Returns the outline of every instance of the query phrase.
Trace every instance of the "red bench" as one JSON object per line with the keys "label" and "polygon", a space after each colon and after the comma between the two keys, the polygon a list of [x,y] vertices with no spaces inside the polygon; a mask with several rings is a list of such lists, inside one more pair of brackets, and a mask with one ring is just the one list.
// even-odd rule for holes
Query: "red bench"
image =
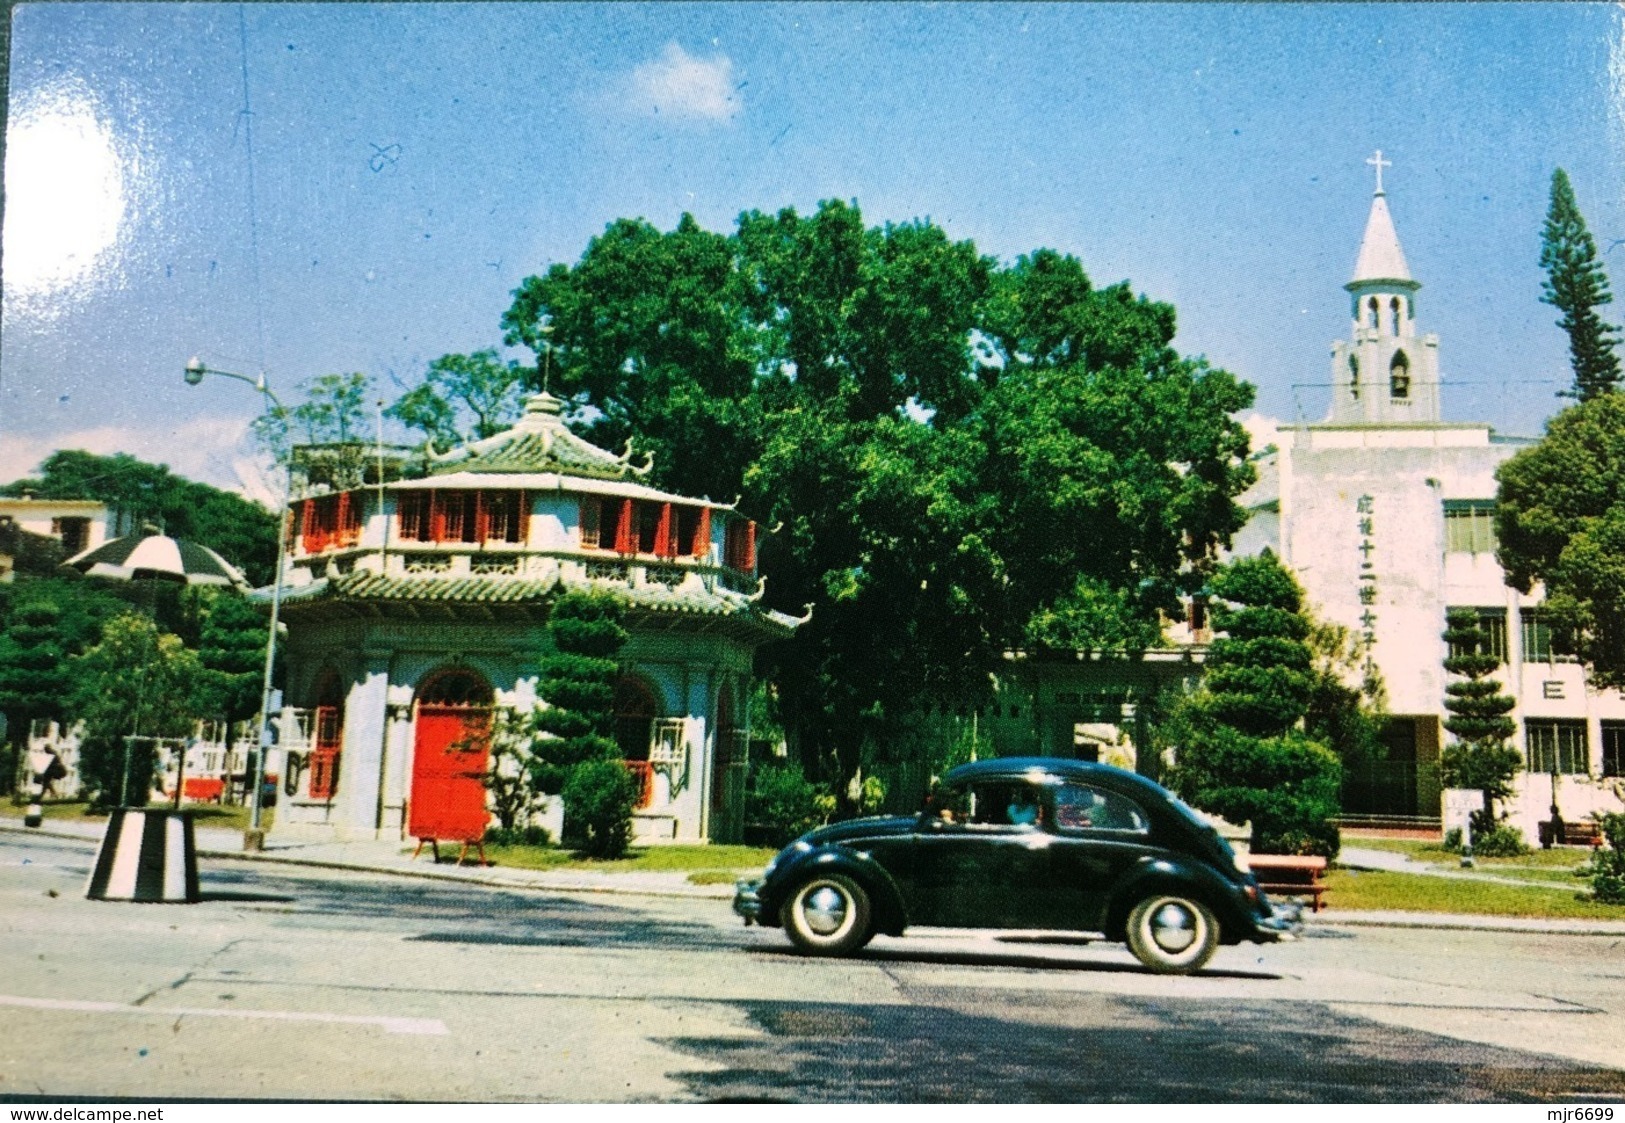
{"label": "red bench", "polygon": [[1328,864],[1325,857],[1290,855],[1253,854],[1247,856],[1246,861],[1266,893],[1279,896],[1308,896],[1312,898],[1312,911],[1319,912],[1323,906],[1323,898],[1328,888],[1322,880]]}
{"label": "red bench", "polygon": [[225,783],[223,779],[203,777],[186,777],[182,783],[182,798],[194,802],[220,802],[223,796]]}

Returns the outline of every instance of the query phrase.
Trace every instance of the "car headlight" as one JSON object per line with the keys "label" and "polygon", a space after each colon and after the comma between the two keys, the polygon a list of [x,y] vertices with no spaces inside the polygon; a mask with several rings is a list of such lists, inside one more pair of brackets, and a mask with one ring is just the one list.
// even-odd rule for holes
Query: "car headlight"
{"label": "car headlight", "polygon": [[770,876],[783,859],[793,854],[811,851],[812,845],[799,840],[777,853],[767,864],[762,874],[764,882]]}

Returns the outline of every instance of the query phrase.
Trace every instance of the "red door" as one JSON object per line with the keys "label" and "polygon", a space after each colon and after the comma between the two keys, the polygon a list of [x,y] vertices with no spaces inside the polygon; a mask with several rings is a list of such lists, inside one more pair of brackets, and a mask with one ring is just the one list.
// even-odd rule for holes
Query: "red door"
{"label": "red door", "polygon": [[487,707],[420,704],[417,714],[409,832],[413,838],[469,842],[483,840],[488,818],[484,777],[488,768],[490,711]]}

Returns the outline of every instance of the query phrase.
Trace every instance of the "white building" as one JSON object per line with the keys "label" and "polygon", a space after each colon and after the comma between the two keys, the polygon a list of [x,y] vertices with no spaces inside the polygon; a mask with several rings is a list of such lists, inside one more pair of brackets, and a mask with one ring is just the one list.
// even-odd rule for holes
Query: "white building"
{"label": "white building", "polygon": [[[107,506],[99,501],[0,497],[0,527],[9,526],[38,538],[50,538],[60,542],[64,557],[71,557],[85,550],[99,546],[117,533]],[[0,541],[0,582],[12,580],[16,544]]]}
{"label": "white building", "polygon": [[1442,422],[1438,337],[1419,330],[1417,294],[1421,286],[1411,275],[1381,186],[1381,170],[1349,292],[1351,335],[1331,347],[1331,414],[1321,423],[1281,427],[1277,445],[1258,456],[1259,482],[1240,500],[1253,514],[1234,547],[1242,555],[1271,547],[1298,576],[1316,612],[1365,638],[1386,686],[1392,718],[1387,734],[1388,762],[1347,778],[1344,810],[1352,815],[1440,818],[1455,826],[1479,797],[1440,793],[1437,764],[1442,740],[1446,609],[1469,606],[1481,615],[1503,660],[1502,685],[1518,702],[1513,714],[1526,765],[1509,810],[1532,841],[1553,800],[1554,772],[1562,816],[1571,823],[1596,810],[1621,808],[1611,780],[1625,775],[1625,705],[1616,694],[1591,691],[1580,666],[1554,653],[1537,594],[1525,597],[1506,586],[1495,553],[1493,513],[1497,466],[1533,440],[1497,435],[1488,424]]}

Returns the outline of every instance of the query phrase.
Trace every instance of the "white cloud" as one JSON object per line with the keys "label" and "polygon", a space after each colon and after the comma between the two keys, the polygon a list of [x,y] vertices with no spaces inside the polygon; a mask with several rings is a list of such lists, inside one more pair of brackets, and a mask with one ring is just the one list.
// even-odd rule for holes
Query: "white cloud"
{"label": "white cloud", "polygon": [[705,60],[691,56],[678,43],[669,43],[658,59],[640,65],[632,72],[624,107],[639,114],[657,114],[661,117],[713,121],[731,121],[744,107],[735,81],[733,62],[723,54]]}
{"label": "white cloud", "polygon": [[0,483],[34,474],[45,458],[58,449],[81,449],[101,456],[124,452],[147,462],[165,464],[177,475],[234,491],[271,506],[280,501],[278,475],[249,451],[246,424],[243,420],[205,417],[188,421],[170,430],[149,430],[111,424],[48,436],[6,434],[0,438]]}
{"label": "white cloud", "polygon": [[1279,420],[1255,411],[1239,417],[1239,421],[1249,434],[1252,452],[1256,453],[1271,445],[1277,444],[1280,425]]}

